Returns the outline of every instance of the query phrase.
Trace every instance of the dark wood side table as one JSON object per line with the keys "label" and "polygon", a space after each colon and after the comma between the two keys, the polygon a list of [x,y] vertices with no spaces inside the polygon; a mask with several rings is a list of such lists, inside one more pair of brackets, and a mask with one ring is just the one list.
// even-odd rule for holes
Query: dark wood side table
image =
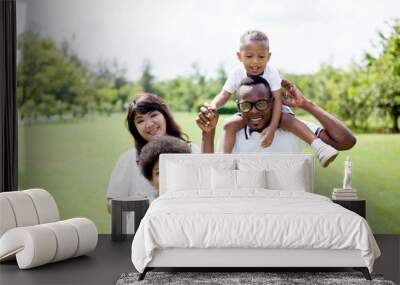
{"label": "dark wood side table", "polygon": [[333,199],[332,201],[340,205],[345,208],[354,212],[361,216],[361,217],[366,218],[366,200],[359,200],[361,199],[355,200],[335,200]]}
{"label": "dark wood side table", "polygon": [[138,228],[140,223],[146,212],[149,206],[149,199],[122,198],[112,199],[112,241],[122,241],[126,239],[126,222],[124,222],[123,215],[127,212],[135,212],[135,220],[134,224],[135,228],[135,233]]}

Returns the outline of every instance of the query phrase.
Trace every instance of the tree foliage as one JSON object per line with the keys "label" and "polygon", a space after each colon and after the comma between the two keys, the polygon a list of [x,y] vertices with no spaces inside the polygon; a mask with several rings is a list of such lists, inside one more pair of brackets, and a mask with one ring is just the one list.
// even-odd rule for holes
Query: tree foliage
{"label": "tree foliage", "polygon": [[285,75],[302,88],[305,94],[316,102],[325,109],[346,121],[353,128],[365,131],[372,130],[377,130],[399,132],[399,127],[398,123],[400,114],[400,22],[398,19],[389,24],[390,32],[387,36],[382,33],[378,33],[379,42],[378,47],[378,55],[374,56],[368,53],[364,53],[365,60],[359,64],[353,63],[345,69],[335,68],[330,65],[322,65],[317,73],[304,75],[292,74]]}
{"label": "tree foliage", "polygon": [[155,78],[151,71],[152,67],[151,63],[149,60],[145,60],[143,64],[142,77],[141,75],[140,84],[144,92],[155,93],[154,84],[154,80]]}
{"label": "tree foliage", "polygon": [[[33,33],[20,34],[18,41],[19,61],[17,66],[18,100],[20,118],[79,116],[95,112],[107,114],[124,111],[126,103],[131,100],[134,94],[145,91],[155,93],[163,98],[174,111],[197,111],[203,102],[209,102],[221,89],[227,78],[225,70],[222,64],[217,68],[215,78],[207,78],[197,62],[192,65],[192,71],[185,76],[180,76],[170,80],[156,80],[151,62],[147,59],[143,63],[142,75],[136,83],[126,79],[126,69],[122,67],[114,59],[112,62],[102,61],[93,66],[81,60],[65,40],[59,46],[50,38],[42,37]],[[312,74],[283,74],[301,88],[306,96],[353,128],[367,131],[372,129],[387,131],[399,132],[400,100],[400,20],[394,20],[390,25],[390,34],[378,33],[378,52],[375,56],[368,53],[364,55],[365,60],[360,63],[353,63],[346,68],[337,68],[328,64],[322,65],[318,71]],[[231,113],[237,111],[233,98],[220,112]]]}
{"label": "tree foliage", "polygon": [[367,69],[369,84],[369,89],[371,93],[374,93],[377,106],[384,115],[390,117],[392,124],[392,131],[399,133],[399,126],[398,122],[400,114],[400,19],[398,19],[393,21],[391,28],[391,33],[387,36],[379,32],[379,42],[381,53],[376,57],[366,53]]}

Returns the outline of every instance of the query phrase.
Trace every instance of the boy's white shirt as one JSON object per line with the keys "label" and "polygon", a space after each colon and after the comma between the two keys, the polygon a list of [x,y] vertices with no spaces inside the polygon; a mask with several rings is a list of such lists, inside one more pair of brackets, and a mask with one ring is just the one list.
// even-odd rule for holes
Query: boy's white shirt
{"label": "boy's white shirt", "polygon": [[[241,81],[242,80],[247,77],[246,71],[243,65],[240,64],[230,72],[226,81],[222,89],[232,94],[237,90]],[[277,69],[272,65],[268,63],[266,67],[262,76],[270,84],[271,91],[275,91],[281,89],[281,78]]]}

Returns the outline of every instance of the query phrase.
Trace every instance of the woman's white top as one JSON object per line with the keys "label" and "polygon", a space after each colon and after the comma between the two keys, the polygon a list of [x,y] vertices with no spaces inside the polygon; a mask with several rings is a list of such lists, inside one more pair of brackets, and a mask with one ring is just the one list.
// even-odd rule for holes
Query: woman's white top
{"label": "woman's white top", "polygon": [[[146,197],[151,201],[155,199],[156,191],[147,179],[143,176],[137,163],[137,152],[136,148],[132,148],[121,155],[114,168],[111,175],[106,196],[106,198],[116,199],[117,198],[126,198],[130,197],[135,198],[142,198]],[[196,145],[189,143],[192,153],[200,153],[200,148]]]}
{"label": "woman's white top", "polygon": [[156,192],[154,188],[144,176],[143,176],[137,163],[137,152],[136,148],[132,148],[121,155],[114,168],[111,175],[109,183],[106,197],[111,199],[132,197],[133,198],[142,198],[147,197],[151,201],[155,198]]}

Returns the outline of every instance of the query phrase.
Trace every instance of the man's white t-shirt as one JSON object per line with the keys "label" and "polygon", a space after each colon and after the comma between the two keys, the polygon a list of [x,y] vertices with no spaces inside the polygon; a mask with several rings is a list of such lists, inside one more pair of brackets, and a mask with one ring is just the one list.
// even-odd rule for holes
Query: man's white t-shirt
{"label": "man's white t-shirt", "polygon": [[[245,128],[239,130],[236,134],[236,139],[235,144],[233,148],[232,153],[240,153],[269,152],[302,152],[307,144],[302,140],[292,133],[283,130],[279,128],[276,130],[272,144],[266,148],[261,147],[261,134],[255,131],[251,132],[250,128],[246,126]],[[304,123],[309,127],[312,132],[318,135],[321,129],[319,126],[310,122],[302,121]]]}
{"label": "man's white t-shirt", "polygon": [[[247,77],[246,71],[243,65],[239,65],[231,71],[222,89],[232,94],[238,89],[240,83],[243,79]],[[262,77],[270,84],[271,91],[275,91],[281,89],[281,78],[277,69],[270,64],[267,64]]]}

